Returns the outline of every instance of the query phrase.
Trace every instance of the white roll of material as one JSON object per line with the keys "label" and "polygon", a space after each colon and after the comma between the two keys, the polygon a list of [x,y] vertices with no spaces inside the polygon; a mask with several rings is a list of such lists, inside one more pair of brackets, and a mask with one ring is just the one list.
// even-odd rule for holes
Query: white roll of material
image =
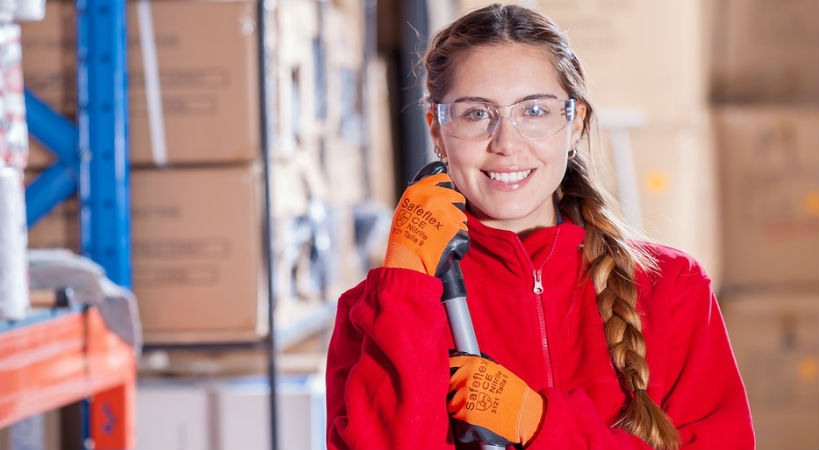
{"label": "white roll of material", "polygon": [[17,0],[0,0],[0,23],[5,24],[11,23],[14,19],[15,11],[17,7]]}
{"label": "white roll of material", "polygon": [[17,0],[14,16],[15,21],[39,21],[44,19],[45,15],[45,0]]}
{"label": "white roll of material", "polygon": [[21,170],[0,165],[0,320],[19,320],[25,317],[29,306],[26,247],[27,249],[27,236],[24,189]]}

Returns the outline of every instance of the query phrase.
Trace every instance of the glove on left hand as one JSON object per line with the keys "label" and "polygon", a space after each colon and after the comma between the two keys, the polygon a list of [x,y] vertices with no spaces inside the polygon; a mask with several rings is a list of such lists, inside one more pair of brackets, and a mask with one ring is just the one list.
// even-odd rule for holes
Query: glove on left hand
{"label": "glove on left hand", "polygon": [[464,354],[450,357],[450,390],[447,403],[449,414],[455,422],[455,440],[464,443],[479,441],[484,443],[501,446],[511,444],[527,445],[538,431],[545,409],[545,399],[531,388],[520,378],[504,367],[485,358]]}

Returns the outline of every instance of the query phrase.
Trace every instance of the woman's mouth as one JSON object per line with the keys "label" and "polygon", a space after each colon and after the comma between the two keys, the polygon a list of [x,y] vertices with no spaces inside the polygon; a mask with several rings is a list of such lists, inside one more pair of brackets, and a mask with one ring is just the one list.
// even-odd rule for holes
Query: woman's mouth
{"label": "woman's mouth", "polygon": [[490,179],[504,183],[516,183],[521,181],[526,178],[532,173],[532,168],[527,170],[518,171],[512,172],[498,172],[486,171],[484,172]]}

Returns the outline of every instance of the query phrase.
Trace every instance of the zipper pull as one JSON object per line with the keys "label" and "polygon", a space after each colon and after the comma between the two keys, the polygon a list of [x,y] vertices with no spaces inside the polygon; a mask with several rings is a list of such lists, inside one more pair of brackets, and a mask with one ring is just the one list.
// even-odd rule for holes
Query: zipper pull
{"label": "zipper pull", "polygon": [[542,294],[543,291],[543,287],[541,277],[541,270],[533,270],[534,280],[533,292],[538,295]]}

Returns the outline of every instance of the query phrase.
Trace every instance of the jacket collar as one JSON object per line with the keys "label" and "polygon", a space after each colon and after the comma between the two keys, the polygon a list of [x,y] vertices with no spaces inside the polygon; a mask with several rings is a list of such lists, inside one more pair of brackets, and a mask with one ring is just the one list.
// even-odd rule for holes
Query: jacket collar
{"label": "jacket collar", "polygon": [[514,232],[490,227],[482,222],[467,211],[467,222],[469,230],[470,238],[474,244],[487,248],[490,252],[505,255],[516,254],[519,263],[525,267],[542,268],[547,271],[550,262],[559,261],[566,263],[576,260],[580,254],[579,250],[585,236],[585,230],[565,217],[561,224],[536,230],[522,239]]}

